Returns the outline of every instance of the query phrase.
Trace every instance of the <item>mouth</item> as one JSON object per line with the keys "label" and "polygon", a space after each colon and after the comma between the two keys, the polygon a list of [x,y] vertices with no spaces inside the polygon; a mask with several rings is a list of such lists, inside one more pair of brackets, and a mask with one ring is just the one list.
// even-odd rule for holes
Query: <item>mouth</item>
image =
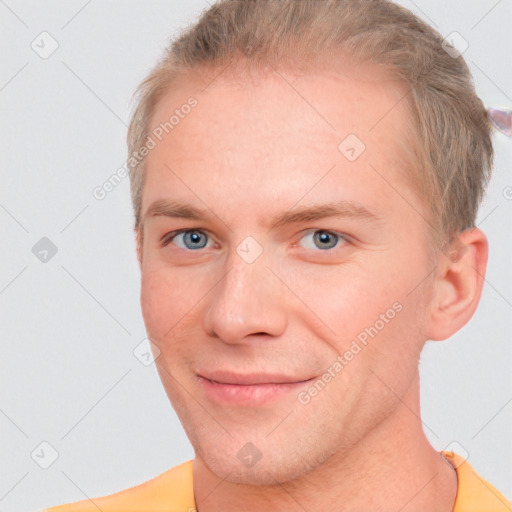
{"label": "mouth", "polygon": [[300,379],[278,374],[236,374],[229,372],[215,372],[207,375],[197,375],[199,383],[205,395],[211,400],[217,403],[254,406],[276,401],[283,398],[305,386],[315,378]]}

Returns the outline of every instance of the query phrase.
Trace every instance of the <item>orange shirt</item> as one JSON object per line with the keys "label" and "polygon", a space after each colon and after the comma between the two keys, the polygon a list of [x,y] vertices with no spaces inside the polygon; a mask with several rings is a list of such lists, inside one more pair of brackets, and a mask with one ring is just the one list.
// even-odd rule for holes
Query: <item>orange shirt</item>
{"label": "orange shirt", "polygon": [[[193,488],[193,459],[168,470],[156,477],[146,482],[110,495],[90,500],[84,500],[47,509],[41,512],[96,512],[100,511],[105,512],[196,512]],[[451,452],[442,451],[443,455],[449,460],[456,469],[458,480],[458,486],[455,504],[453,512],[512,512],[512,502],[508,501],[498,490],[475,473],[471,465],[460,456]]]}

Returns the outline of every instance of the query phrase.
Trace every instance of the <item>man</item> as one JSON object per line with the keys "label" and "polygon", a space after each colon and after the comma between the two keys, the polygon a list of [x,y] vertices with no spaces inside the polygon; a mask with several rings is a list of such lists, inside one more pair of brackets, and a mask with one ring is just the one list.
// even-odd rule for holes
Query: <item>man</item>
{"label": "man", "polygon": [[435,451],[425,436],[420,417],[418,362],[425,341],[448,339],[470,320],[480,300],[489,248],[484,234],[474,223],[494,156],[483,103],[475,94],[467,66],[436,32],[403,8],[384,0],[226,1],[214,4],[193,27],[180,36],[142,85],[128,136],[137,251],[141,270],[141,307],[161,380],[194,448],[195,458],[139,486],[110,495],[48,510],[238,511],[289,510],[440,512],[512,510],[510,501],[474,471],[459,453]]}

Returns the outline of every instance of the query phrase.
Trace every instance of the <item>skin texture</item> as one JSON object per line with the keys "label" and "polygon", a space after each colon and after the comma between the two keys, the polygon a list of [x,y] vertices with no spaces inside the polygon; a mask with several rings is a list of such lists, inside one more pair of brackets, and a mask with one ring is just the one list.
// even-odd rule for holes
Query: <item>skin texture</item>
{"label": "skin texture", "polygon": [[[199,103],[147,156],[142,213],[156,200],[180,201],[208,211],[212,218],[197,220],[152,216],[146,220],[138,251],[142,279],[141,305],[148,336],[161,353],[155,361],[165,389],[195,450],[194,487],[197,507],[201,512],[271,510],[451,511],[455,500],[456,474],[426,439],[420,418],[418,360],[425,341],[446,339],[470,320],[480,297],[487,256],[487,240],[479,229],[470,229],[458,235],[464,249],[457,259],[440,252],[434,264],[427,255],[429,208],[409,185],[406,174],[413,172],[400,147],[411,133],[403,86],[370,67],[359,67],[337,77],[324,72],[302,74],[273,70],[236,81],[221,77],[202,81],[190,76],[166,95],[158,105],[151,123],[155,128],[193,95]],[[296,380],[316,379],[274,401],[257,404],[217,402],[207,394],[198,376],[218,369],[244,374],[263,372],[284,374]],[[272,228],[271,221],[276,215],[303,207],[342,200],[354,201],[381,216],[379,221],[331,217]],[[374,325],[395,303],[401,308],[307,405],[298,400],[298,391],[307,389],[331,367],[365,328]],[[353,163],[338,150],[339,143],[352,132],[367,148]],[[264,251],[249,264],[236,249],[250,235]],[[179,235],[164,246],[161,241],[166,234],[180,229],[199,230],[199,243]],[[238,452],[249,442],[247,450],[262,457],[252,467],[242,461]],[[315,235],[319,230],[334,232],[327,241],[335,246],[327,251]]]}

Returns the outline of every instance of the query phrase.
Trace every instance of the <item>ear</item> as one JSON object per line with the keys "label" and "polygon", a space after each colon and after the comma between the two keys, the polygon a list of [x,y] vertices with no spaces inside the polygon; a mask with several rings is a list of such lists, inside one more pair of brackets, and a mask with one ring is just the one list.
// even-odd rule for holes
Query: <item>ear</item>
{"label": "ear", "polygon": [[433,292],[429,310],[429,322],[427,335],[430,340],[438,341],[446,339],[462,328],[472,317],[477,307],[483,287],[488,255],[488,242],[484,233],[476,228],[469,228],[454,238],[439,252],[436,271],[433,286]]}
{"label": "ear", "polygon": [[140,270],[142,266],[142,251],[143,253],[142,244],[143,240],[142,239],[142,235],[140,231],[141,230],[134,229],[136,248],[137,258],[139,265]]}

